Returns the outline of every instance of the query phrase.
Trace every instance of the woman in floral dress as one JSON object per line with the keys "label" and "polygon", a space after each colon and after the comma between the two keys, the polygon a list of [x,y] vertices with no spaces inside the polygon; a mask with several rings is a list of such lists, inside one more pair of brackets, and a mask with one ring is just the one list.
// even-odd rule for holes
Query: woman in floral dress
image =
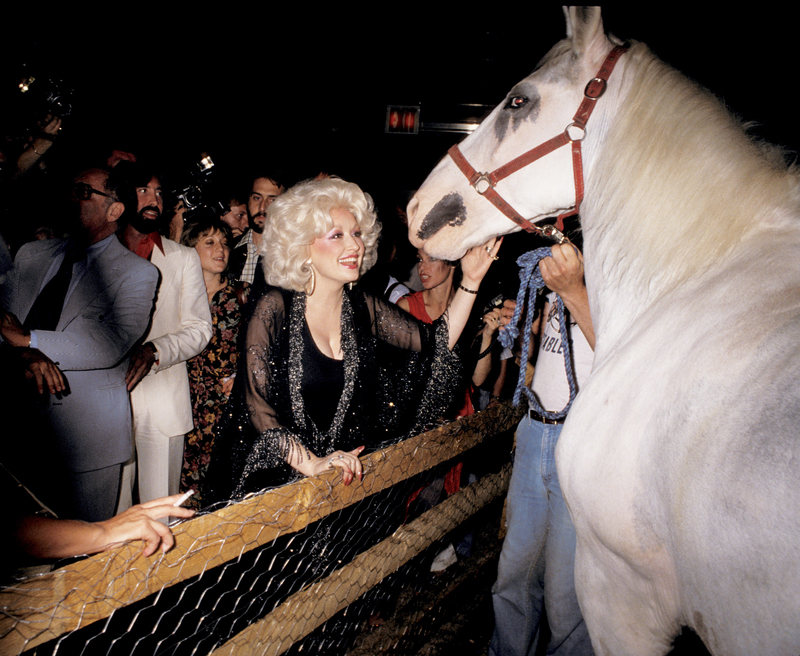
{"label": "woman in floral dress", "polygon": [[237,342],[244,292],[227,279],[231,234],[230,227],[214,216],[202,215],[197,221],[189,224],[183,234],[181,243],[196,249],[199,255],[211,310],[213,335],[206,349],[187,363],[193,409],[194,429],[185,437],[184,462],[181,477],[182,491],[194,490],[194,495],[186,504],[198,508],[204,505],[204,479],[208,468],[217,422],[222,413],[233,385],[238,356]]}

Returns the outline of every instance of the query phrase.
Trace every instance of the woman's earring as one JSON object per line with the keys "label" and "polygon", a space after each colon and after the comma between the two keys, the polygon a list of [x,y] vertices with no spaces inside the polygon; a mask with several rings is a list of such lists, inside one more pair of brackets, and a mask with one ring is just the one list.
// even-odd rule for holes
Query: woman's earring
{"label": "woman's earring", "polygon": [[315,288],[315,273],[313,267],[309,262],[309,267],[311,274],[310,280],[306,286],[306,293],[308,297],[314,294]]}

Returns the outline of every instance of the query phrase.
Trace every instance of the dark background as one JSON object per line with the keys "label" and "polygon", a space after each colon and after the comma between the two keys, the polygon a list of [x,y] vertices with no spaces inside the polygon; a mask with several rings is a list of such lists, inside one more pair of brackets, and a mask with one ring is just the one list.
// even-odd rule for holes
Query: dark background
{"label": "dark background", "polygon": [[[319,10],[308,7],[261,9],[233,16],[218,4],[211,13],[164,14],[157,5],[136,5],[124,10],[107,7],[105,13],[79,9],[59,17],[22,10],[18,19],[7,24],[2,45],[2,91],[13,90],[23,69],[41,78],[58,77],[75,89],[74,109],[48,159],[51,176],[78,159],[100,156],[115,148],[157,158],[167,170],[185,170],[205,151],[214,158],[219,171],[231,172],[258,162],[283,169],[290,181],[327,171],[354,181],[378,197],[416,188],[449,147],[464,135],[423,131],[416,135],[385,135],[386,104],[420,104],[422,122],[454,118],[458,104],[497,105],[511,86],[527,74],[565,31],[563,16],[557,5],[519,11],[486,3],[466,16],[422,14],[426,7],[390,5],[360,13],[340,8]],[[791,101],[797,96],[797,81],[788,75],[796,58],[796,11],[777,15],[765,7],[716,15],[708,8],[701,14],[661,5],[604,9],[605,28],[619,36],[646,41],[659,56],[715,92],[740,116],[759,123],[754,133],[795,150],[800,140]]]}

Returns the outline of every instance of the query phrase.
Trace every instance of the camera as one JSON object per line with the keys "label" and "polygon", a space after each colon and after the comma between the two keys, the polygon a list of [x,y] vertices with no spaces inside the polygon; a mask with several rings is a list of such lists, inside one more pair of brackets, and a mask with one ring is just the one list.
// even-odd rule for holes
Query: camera
{"label": "camera", "polygon": [[42,118],[48,115],[61,118],[71,115],[75,91],[62,80],[52,79],[39,80],[31,75],[22,79],[19,85],[20,92],[25,94],[25,102],[31,115]]}
{"label": "camera", "polygon": [[9,143],[22,142],[39,135],[49,120],[69,116],[72,112],[75,93],[73,89],[61,79],[47,78],[38,78],[27,75],[17,78],[18,84],[3,88],[0,102],[5,112],[2,138]]}
{"label": "camera", "polygon": [[483,311],[483,315],[495,309],[502,307],[506,298],[502,294],[498,294],[500,295],[495,296],[492,300],[488,302]]}
{"label": "camera", "polygon": [[228,211],[228,199],[221,200],[216,188],[214,177],[214,163],[210,156],[203,153],[199,162],[194,165],[187,174],[178,177],[182,182],[174,186],[172,193],[176,200],[182,201],[186,209],[184,216],[185,221],[190,220],[194,214],[205,208],[211,209],[219,217]]}

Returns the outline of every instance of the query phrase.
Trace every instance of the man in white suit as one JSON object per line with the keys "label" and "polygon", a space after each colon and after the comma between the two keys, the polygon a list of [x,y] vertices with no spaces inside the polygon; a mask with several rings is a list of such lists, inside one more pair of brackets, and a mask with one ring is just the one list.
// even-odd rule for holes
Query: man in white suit
{"label": "man in white suit", "polygon": [[[132,354],[127,380],[132,397],[134,429],[137,456],[139,501],[143,503],[178,492],[183,458],[184,436],[193,426],[193,421],[186,361],[201,352],[211,338],[212,330],[209,304],[199,259],[195,249],[183,246],[159,235],[158,231],[162,224],[163,200],[160,180],[153,172],[140,165],[129,165],[123,173],[131,191],[135,193],[137,212],[126,212],[126,217],[130,217],[122,235],[122,241],[130,250],[148,260],[160,270],[161,276],[152,323],[144,344]],[[125,465],[119,511],[131,506],[133,481],[136,469],[133,462]]]}
{"label": "man in white suit", "polygon": [[[112,518],[117,502],[122,464],[132,455],[131,409],[126,383],[129,351],[148,329],[159,273],[155,267],[130,253],[115,236],[118,220],[124,209],[105,169],[90,169],[76,177],[72,192],[80,224],[72,240],[37,240],[20,248],[8,284],[3,287],[5,312],[0,330],[10,371],[16,366],[37,381],[38,391],[13,397],[26,405],[16,404],[13,410],[33,439],[8,441],[4,445],[5,456],[13,446],[22,446],[22,479],[29,471],[29,483],[61,517],[97,521]],[[52,471],[44,465],[51,455],[55,461]]]}

